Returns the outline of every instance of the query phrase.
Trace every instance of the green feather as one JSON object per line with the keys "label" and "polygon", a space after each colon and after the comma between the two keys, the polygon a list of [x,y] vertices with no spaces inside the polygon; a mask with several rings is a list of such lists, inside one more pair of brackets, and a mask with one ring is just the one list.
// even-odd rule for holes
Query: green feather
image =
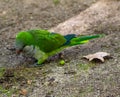
{"label": "green feather", "polygon": [[[23,49],[24,47],[35,43],[34,39],[32,35],[26,32],[22,32],[24,31],[20,32],[16,35],[16,39],[15,43],[16,49]],[[31,40],[33,41],[30,41]]]}
{"label": "green feather", "polygon": [[25,44],[29,45],[34,43],[35,42],[29,40],[34,40],[32,35],[26,32],[19,32],[16,36],[16,41],[20,41],[19,40]]}
{"label": "green feather", "polygon": [[59,35],[61,34],[53,33],[48,32],[50,31],[44,30],[28,30],[30,31],[25,31],[19,32],[16,36],[16,48],[18,49],[22,49],[26,46],[30,46],[30,45],[34,46],[35,50],[34,48],[34,57],[38,60],[38,64],[42,64],[48,57],[53,55],[68,47],[72,46],[86,43],[91,39],[97,38],[103,36],[98,34],[97,35],[85,36],[78,36],[78,37],[74,34],[69,34],[65,36]]}
{"label": "green feather", "polygon": [[41,50],[44,52],[50,52],[56,49],[57,49],[66,42],[66,39],[61,35],[56,33],[54,34],[51,33],[46,30],[29,30],[31,31],[26,31],[28,32],[34,37],[35,43],[34,45],[38,46],[40,49]]}
{"label": "green feather", "polygon": [[96,38],[103,37],[105,35],[101,34],[97,34],[95,35],[83,36],[79,36],[75,38],[71,39],[70,44],[68,45],[72,46],[81,44],[85,44],[85,43],[89,42],[89,40]]}

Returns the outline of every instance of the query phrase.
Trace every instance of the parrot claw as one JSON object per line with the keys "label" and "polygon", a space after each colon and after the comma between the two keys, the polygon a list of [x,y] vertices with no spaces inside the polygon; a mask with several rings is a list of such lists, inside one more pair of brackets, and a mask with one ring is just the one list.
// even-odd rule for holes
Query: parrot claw
{"label": "parrot claw", "polygon": [[33,67],[40,67],[44,65],[42,64],[38,64],[38,62],[37,62],[33,64]]}
{"label": "parrot claw", "polygon": [[32,65],[35,67],[39,66],[37,62]]}

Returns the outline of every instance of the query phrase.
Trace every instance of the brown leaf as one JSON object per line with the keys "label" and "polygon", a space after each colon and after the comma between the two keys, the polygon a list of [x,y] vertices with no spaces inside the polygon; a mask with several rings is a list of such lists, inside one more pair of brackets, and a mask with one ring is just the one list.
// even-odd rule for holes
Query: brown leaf
{"label": "brown leaf", "polygon": [[20,94],[26,96],[28,92],[26,89],[21,89],[20,92]]}
{"label": "brown leaf", "polygon": [[90,61],[91,61],[95,59],[97,59],[101,61],[102,62],[106,61],[104,59],[104,58],[110,56],[110,54],[106,52],[96,52],[98,53],[90,54],[82,57],[88,59]]}

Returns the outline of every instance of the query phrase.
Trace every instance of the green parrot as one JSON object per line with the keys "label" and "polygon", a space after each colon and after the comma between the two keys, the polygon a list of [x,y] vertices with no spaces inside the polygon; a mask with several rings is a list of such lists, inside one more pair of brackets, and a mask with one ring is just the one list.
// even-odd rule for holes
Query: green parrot
{"label": "green parrot", "polygon": [[28,31],[23,31],[19,32],[16,36],[15,44],[16,48],[16,51],[18,54],[23,51],[24,47],[29,46],[33,46],[33,49],[35,53],[34,52],[34,57],[38,60],[37,64],[41,64],[47,59],[49,59],[47,58],[56,54],[62,50],[68,47],[69,47],[82,44],[86,43],[91,39],[98,38],[104,35],[100,34],[93,35],[89,36],[91,35],[85,36],[78,36],[74,34],[69,34],[64,36],[60,34],[56,33],[52,33],[47,30],[30,30]]}

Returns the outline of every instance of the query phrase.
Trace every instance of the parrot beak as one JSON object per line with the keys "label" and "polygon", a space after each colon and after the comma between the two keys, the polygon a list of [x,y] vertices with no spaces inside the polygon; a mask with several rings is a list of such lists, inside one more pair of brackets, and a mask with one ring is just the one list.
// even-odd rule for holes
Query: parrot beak
{"label": "parrot beak", "polygon": [[23,52],[23,48],[25,47],[20,45],[22,44],[18,45],[15,46],[16,50],[16,54],[21,54],[19,53]]}
{"label": "parrot beak", "polygon": [[16,50],[16,54],[20,54],[23,50]]}

